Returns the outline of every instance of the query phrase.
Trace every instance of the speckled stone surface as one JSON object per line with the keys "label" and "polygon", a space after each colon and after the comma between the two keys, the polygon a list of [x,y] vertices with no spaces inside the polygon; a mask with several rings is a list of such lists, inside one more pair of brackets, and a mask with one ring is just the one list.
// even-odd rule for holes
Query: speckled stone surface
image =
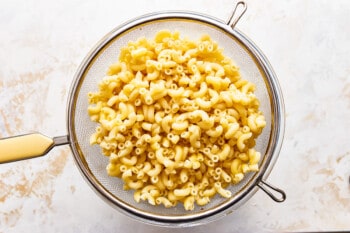
{"label": "speckled stone surface", "polygon": [[[101,232],[192,232],[276,232],[293,231],[350,230],[350,142],[349,138],[350,130],[350,30],[349,23],[350,1],[344,0],[329,1],[321,0],[271,1],[247,0],[248,10],[237,26],[242,31],[252,39],[265,54],[271,63],[278,77],[284,96],[286,111],[286,129],[282,150],[268,181],[287,192],[287,200],[282,203],[276,203],[260,190],[236,212],[213,223],[184,229],[169,229],[152,226],[137,222],[111,208],[94,193],[82,177],[74,162],[69,146],[56,147],[44,157],[0,165],[0,233],[25,232]],[[49,136],[66,135],[66,109],[70,86],[79,64],[98,40],[115,27],[132,18],[150,12],[164,10],[189,10],[207,14],[226,21],[230,15],[235,1],[225,0],[211,1],[207,0],[147,1],[85,1],[79,0],[50,2],[42,0],[1,0],[0,5],[0,137],[7,137],[32,132],[40,132]]]}

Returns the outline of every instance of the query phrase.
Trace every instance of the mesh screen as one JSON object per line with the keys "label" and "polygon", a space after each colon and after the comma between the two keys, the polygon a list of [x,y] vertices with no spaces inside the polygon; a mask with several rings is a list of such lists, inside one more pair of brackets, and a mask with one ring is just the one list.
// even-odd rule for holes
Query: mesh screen
{"label": "mesh screen", "polygon": [[[95,131],[96,124],[90,121],[87,111],[88,103],[87,93],[92,91],[96,91],[98,87],[98,83],[105,74],[108,68],[112,63],[116,62],[119,56],[119,51],[121,47],[126,45],[130,41],[134,41],[141,37],[153,38],[158,31],[165,29],[174,31],[175,30],[179,31],[181,36],[185,36],[192,40],[198,40],[203,34],[207,34],[223,48],[224,54],[232,59],[240,69],[242,77],[256,84],[257,87],[255,93],[258,97],[261,104],[260,108],[263,112],[266,118],[267,125],[260,136],[257,140],[256,149],[264,155],[267,149],[269,141],[271,129],[271,111],[270,100],[266,85],[266,81],[257,66],[252,55],[231,35],[218,28],[206,23],[192,20],[180,19],[168,19],[166,20],[159,20],[137,26],[132,29],[125,32],[115,38],[102,49],[98,53],[95,60],[93,60],[85,74],[80,80],[81,88],[74,94],[77,96],[73,122],[75,126],[76,141],[79,145],[82,155],[85,159],[92,174],[100,183],[103,187],[111,193],[117,201],[122,201],[139,210],[136,211],[143,211],[162,216],[190,216],[194,214],[209,210],[225,202],[230,201],[217,195],[213,198],[209,204],[203,207],[197,207],[192,211],[185,211],[182,205],[179,205],[174,208],[167,209],[162,206],[155,207],[143,202],[137,204],[133,198],[133,191],[124,191],[122,182],[120,179],[108,176],[105,168],[108,163],[108,158],[101,154],[100,146],[90,146],[89,141],[90,135]],[[249,174],[237,185],[232,185],[228,188],[233,194],[231,199],[235,199],[235,194],[243,190],[252,178],[254,174]]]}

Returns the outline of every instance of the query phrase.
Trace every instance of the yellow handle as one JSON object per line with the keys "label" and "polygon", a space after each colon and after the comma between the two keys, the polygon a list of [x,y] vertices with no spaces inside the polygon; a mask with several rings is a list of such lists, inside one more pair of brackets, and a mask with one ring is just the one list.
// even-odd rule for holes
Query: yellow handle
{"label": "yellow handle", "polygon": [[8,162],[31,158],[41,156],[47,153],[54,145],[54,140],[43,135],[38,133],[32,133],[34,134],[29,134],[18,136],[8,138],[0,139],[0,163]]}

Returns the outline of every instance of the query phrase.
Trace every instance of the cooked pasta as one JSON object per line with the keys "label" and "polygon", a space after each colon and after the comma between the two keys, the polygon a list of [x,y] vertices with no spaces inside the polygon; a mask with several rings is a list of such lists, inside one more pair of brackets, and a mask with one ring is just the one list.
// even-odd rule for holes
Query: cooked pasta
{"label": "cooked pasta", "polygon": [[99,84],[97,92],[88,93],[89,104],[88,111],[91,120],[99,124],[90,139],[91,145],[98,144],[101,148],[104,155],[109,156],[109,163],[105,169],[110,176],[121,178],[124,182],[124,190],[133,189],[135,202],[146,201],[152,205],[163,205],[170,208],[182,202],[186,210],[193,210],[196,204],[200,206],[208,204],[211,198],[217,194],[229,199],[233,194],[226,188],[241,181],[246,173],[258,171],[261,154],[254,149],[256,139],[261,133],[266,124],[263,113],[259,109],[259,101],[254,93],[255,85],[240,76],[239,70],[214,41],[207,34],[196,41],[180,37],[179,32],[172,32],[164,30],[157,33],[152,41],[143,37],[136,41],[131,41],[121,50],[119,60],[111,66]]}

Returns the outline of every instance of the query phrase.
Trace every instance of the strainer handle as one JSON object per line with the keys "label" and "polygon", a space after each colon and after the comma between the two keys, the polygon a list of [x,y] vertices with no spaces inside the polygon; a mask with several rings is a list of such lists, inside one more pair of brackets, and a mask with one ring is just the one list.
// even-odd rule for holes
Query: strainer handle
{"label": "strainer handle", "polygon": [[21,135],[7,138],[0,139],[0,163],[4,163],[37,157],[42,156],[48,153],[54,146],[61,145],[69,143],[68,136],[64,136],[52,138],[50,138],[39,133],[32,133],[30,134]]}
{"label": "strainer handle", "polygon": [[[286,197],[286,193],[282,190],[269,184],[262,180],[256,185],[262,190],[275,201],[277,202],[281,202],[285,201]],[[275,193],[278,193],[279,195],[280,196],[276,196]]]}
{"label": "strainer handle", "polygon": [[[227,25],[229,25],[233,30],[237,23],[246,11],[247,9],[247,3],[243,1],[238,1],[240,2],[237,2],[233,11],[228,21],[227,20]],[[238,10],[240,6],[242,8],[239,12]]]}

